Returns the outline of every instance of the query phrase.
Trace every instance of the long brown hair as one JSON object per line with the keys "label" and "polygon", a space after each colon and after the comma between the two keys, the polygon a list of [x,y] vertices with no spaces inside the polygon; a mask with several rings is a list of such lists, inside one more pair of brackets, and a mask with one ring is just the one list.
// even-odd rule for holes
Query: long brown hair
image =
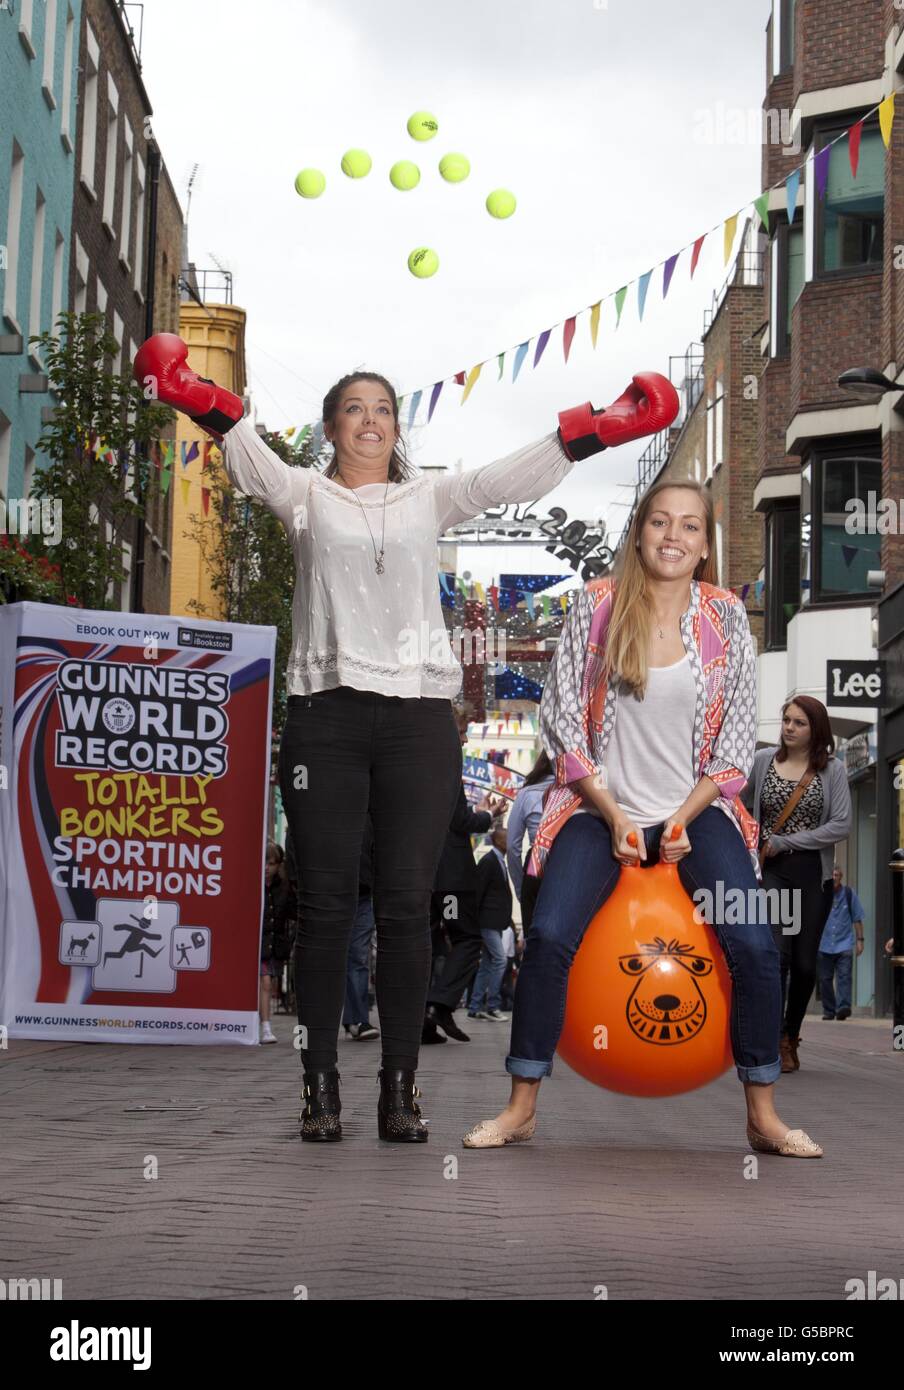
{"label": "long brown hair", "polygon": [[[392,405],[395,424],[399,424],[398,400],[395,390],[385,377],[377,373],[366,371],[360,371],[345,376],[332,386],[323,400],[322,417],[324,425],[332,425],[335,420],[344,390],[351,385],[364,380],[381,386]],[[406,447],[400,435],[396,442],[389,463],[388,480],[394,482],[407,481],[418,476],[407,456]],[[332,478],[338,471],[338,462],[335,453],[324,470],[324,477]]]}
{"label": "long brown hair", "polygon": [[[782,707],[782,719],[791,704],[797,705],[805,714],[810,727],[810,737],[808,769],[820,773],[826,766],[830,755],[834,755],[835,743],[827,710],[824,704],[814,697],[803,695],[797,695],[786,700]],[[784,741],[780,732],[778,752],[774,756],[774,762],[784,762],[788,756]]]}
{"label": "long brown hair", "polygon": [[612,612],[608,630],[603,670],[606,680],[616,673],[641,700],[645,692],[648,673],[647,656],[653,611],[648,600],[647,572],[638,547],[640,534],[658,495],[668,488],[686,488],[702,501],[706,525],[707,558],[699,560],[692,578],[715,586],[718,580],[715,552],[715,521],[711,494],[704,486],[692,479],[678,480],[663,479],[645,493],[632,520],[627,537],[613,566],[613,577],[616,581]]}

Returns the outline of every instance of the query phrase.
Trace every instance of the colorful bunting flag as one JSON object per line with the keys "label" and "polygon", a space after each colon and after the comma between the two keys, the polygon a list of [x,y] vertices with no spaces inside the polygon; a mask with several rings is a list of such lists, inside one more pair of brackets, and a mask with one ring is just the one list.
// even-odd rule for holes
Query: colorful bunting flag
{"label": "colorful bunting flag", "polygon": [[736,235],[738,219],[739,214],[736,213],[725,220],[724,227],[724,265],[728,263],[734,243]]}
{"label": "colorful bunting flag", "polygon": [[512,381],[515,382],[529,347],[529,339],[518,346],[516,351],[513,369]]}
{"label": "colorful bunting flag", "polygon": [[663,298],[664,300],[667,296],[680,253],[675,253],[667,259],[664,266],[663,283]]}
{"label": "colorful bunting flag", "polygon": [[184,477],[180,479],[180,484],[182,503],[183,507],[187,507],[189,503],[189,493],[190,483],[188,479]]}
{"label": "colorful bunting flag", "polygon": [[205,516],[207,516],[209,510],[210,490],[207,486],[202,486],[201,490],[202,508]]}
{"label": "colorful bunting flag", "polygon": [[856,180],[858,172],[861,140],[864,124],[863,118],[851,127],[848,134],[850,167],[852,172],[852,177]]}
{"label": "colorful bunting flag", "polygon": [[693,249],[690,267],[690,275],[692,280],[694,275],[699,259],[703,243],[707,237],[705,232],[695,241]]}
{"label": "colorful bunting flag", "polygon": [[615,293],[615,304],[617,316],[616,329],[618,328],[624,304],[627,294],[627,286],[623,286]]}
{"label": "colorful bunting flag", "polygon": [[768,192],[764,192],[759,197],[754,200],[754,204],[764,230],[768,233],[769,229],[769,213],[768,208],[769,200],[769,196]]}
{"label": "colorful bunting flag", "polygon": [[596,349],[601,306],[601,301],[597,301],[591,308],[590,319],[590,329],[593,348]]}
{"label": "colorful bunting flag", "polygon": [[652,269],[640,277],[638,283],[638,302],[639,318],[642,323],[648,288],[652,274]]}
{"label": "colorful bunting flag", "polygon": [[422,390],[417,390],[412,394],[408,417],[408,429],[410,430],[412,426],[418,410],[422,396]]}
{"label": "colorful bunting flag", "polygon": [[459,385],[464,386],[465,382],[465,373],[463,370],[455,374],[454,379],[455,383]]}
{"label": "colorful bunting flag", "polygon": [[468,376],[461,402],[462,406],[467,399],[474,385],[479,377],[483,364],[479,364],[472,368]]}
{"label": "colorful bunting flag", "polygon": [[497,359],[498,367],[498,374],[497,381],[502,380],[504,368],[504,363],[505,353],[503,352],[498,355]]}
{"label": "colorful bunting flag", "polygon": [[564,359],[567,364],[570,351],[575,332],[576,320],[576,316],[572,316],[566,320],[563,329],[563,345]]}
{"label": "colorful bunting flag", "polygon": [[443,387],[444,382],[440,381],[433,386],[428,412],[428,425],[432,417],[433,413]]}
{"label": "colorful bunting flag", "polygon": [[893,91],[879,104],[878,112],[881,133],[886,149],[889,147],[895,108],[895,92]]}
{"label": "colorful bunting flag", "polygon": [[542,332],[538,340],[533,363],[533,367],[536,368],[545,349],[550,336],[551,330],[547,329]]}
{"label": "colorful bunting flag", "polygon": [[799,169],[792,172],[788,177],[786,181],[787,206],[788,223],[793,223],[795,215],[801,176]]}

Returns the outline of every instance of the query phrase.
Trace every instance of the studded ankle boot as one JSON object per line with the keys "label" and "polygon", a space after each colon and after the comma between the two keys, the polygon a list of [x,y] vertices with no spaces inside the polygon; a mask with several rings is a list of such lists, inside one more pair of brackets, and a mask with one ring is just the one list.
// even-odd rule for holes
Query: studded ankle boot
{"label": "studded ankle boot", "polygon": [[342,1129],[339,1117],[341,1109],[339,1089],[339,1072],[335,1069],[323,1071],[304,1072],[302,1098],[303,1106],[300,1114],[301,1138],[305,1141],[337,1141],[342,1139]]}
{"label": "studded ankle boot", "polygon": [[427,1142],[428,1132],[425,1124],[421,1119],[421,1109],[414,1099],[422,1094],[414,1084],[414,1070],[384,1069],[378,1072],[381,1090],[378,1105],[378,1131],[380,1139],[397,1142]]}

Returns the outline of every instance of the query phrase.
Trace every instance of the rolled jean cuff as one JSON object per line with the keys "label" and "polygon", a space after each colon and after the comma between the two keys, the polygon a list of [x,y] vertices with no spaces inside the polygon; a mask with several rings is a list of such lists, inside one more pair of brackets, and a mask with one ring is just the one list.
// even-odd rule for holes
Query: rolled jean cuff
{"label": "rolled jean cuff", "polygon": [[781,1073],[781,1062],[779,1058],[774,1063],[753,1067],[747,1067],[737,1066],[737,1073],[742,1083],[753,1084],[773,1084],[779,1077]]}
{"label": "rolled jean cuff", "polygon": [[505,1064],[507,1072],[512,1075],[532,1079],[538,1079],[552,1075],[552,1062],[515,1058],[507,1055]]}

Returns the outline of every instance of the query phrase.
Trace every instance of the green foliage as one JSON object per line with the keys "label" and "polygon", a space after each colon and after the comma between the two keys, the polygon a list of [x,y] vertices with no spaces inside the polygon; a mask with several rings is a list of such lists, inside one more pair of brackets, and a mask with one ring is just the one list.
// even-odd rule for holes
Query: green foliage
{"label": "green foliage", "polygon": [[[192,515],[187,536],[198,544],[211,586],[221,605],[217,614],[208,614],[205,604],[193,599],[187,606],[201,616],[220,617],[223,621],[273,626],[277,629],[276,655],[272,721],[274,737],[282,730],[286,709],[285,673],[291,649],[292,609],[295,580],[295,564],[289,539],[281,522],[258,501],[237,494],[221,465],[207,469],[210,492],[209,516]],[[318,457],[311,446],[309,429],[305,429],[295,447],[281,433],[267,432],[262,436],[265,443],[289,466],[308,468],[317,465]]]}
{"label": "green foliage", "polygon": [[[52,423],[46,427],[36,447],[48,458],[47,466],[36,469],[31,496],[61,504],[62,532],[59,544],[51,544],[46,536],[29,537],[29,549],[58,566],[61,591],[83,607],[101,609],[119,607],[115,586],[126,576],[122,564],[122,542],[131,539],[135,517],[141,513],[150,483],[149,446],[173,420],[173,411],[157,402],[149,402],[130,374],[117,375],[110,370],[117,348],[102,315],[65,313],[58,315],[58,337],[48,330],[29,339],[37,346],[52,388],[58,399]],[[102,440],[103,450],[95,456],[93,445]],[[107,540],[106,525],[111,527],[111,540]]]}

